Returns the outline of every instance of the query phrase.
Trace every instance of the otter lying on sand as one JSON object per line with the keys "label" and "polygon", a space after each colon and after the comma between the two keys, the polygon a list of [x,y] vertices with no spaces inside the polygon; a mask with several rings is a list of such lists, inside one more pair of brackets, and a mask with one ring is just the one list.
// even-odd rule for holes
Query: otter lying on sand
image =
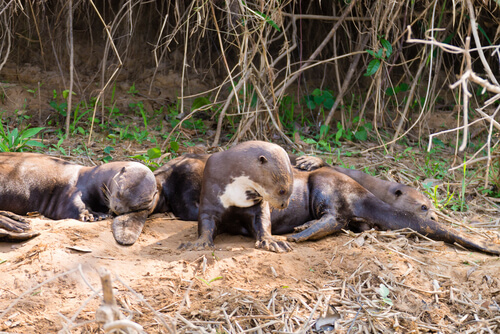
{"label": "otter lying on sand", "polygon": [[[297,242],[318,239],[347,227],[357,230],[369,228],[376,228],[382,230],[391,230],[409,228],[430,238],[451,243],[456,243],[471,249],[493,254],[500,254],[500,245],[482,240],[478,240],[439,223],[423,215],[417,210],[402,210],[380,199],[352,178],[329,167],[324,167],[311,171],[293,170],[293,190],[288,206],[281,210],[272,210],[271,215],[271,234],[285,234],[300,230],[301,232],[289,236],[287,240]],[[161,190],[159,203],[163,203],[157,212],[169,207],[176,216],[191,220],[196,220],[200,198],[200,192],[206,155],[186,155],[170,161],[155,172]],[[217,228],[217,233],[229,232],[247,235],[251,234],[247,229],[219,224]],[[208,232],[212,234],[211,229],[199,223],[199,235]],[[248,225],[252,219],[245,219],[240,215],[239,226]],[[178,196],[166,196],[165,189]],[[183,180],[182,184],[176,180]]]}
{"label": "otter lying on sand", "polygon": [[[73,218],[83,221],[94,221],[104,219],[112,215],[116,216],[113,222],[113,233],[117,242],[123,245],[133,244],[141,232],[147,217],[156,206],[157,198],[156,182],[153,173],[145,166],[136,162],[113,162],[94,167],[86,167],[68,162],[54,157],[33,153],[0,153],[0,209],[20,215],[25,215],[30,212],[38,212],[48,218],[55,219]],[[27,223],[12,216],[7,221],[4,214],[1,226],[12,232],[25,228]]]}

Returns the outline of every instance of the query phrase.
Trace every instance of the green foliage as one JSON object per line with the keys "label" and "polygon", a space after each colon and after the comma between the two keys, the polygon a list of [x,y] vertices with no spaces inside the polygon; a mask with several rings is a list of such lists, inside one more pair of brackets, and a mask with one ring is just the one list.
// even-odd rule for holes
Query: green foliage
{"label": "green foliage", "polygon": [[376,52],[372,50],[367,50],[365,51],[375,58],[368,63],[367,70],[364,76],[370,76],[376,73],[380,67],[381,63],[389,58],[392,54],[393,49],[391,43],[383,38],[379,38],[379,42],[381,43],[382,47]]}
{"label": "green foliage", "polygon": [[274,21],[267,15],[266,14],[256,10],[254,11],[252,11],[262,18],[275,29],[279,32],[281,32],[280,28],[279,27],[276,23],[275,21]]}
{"label": "green foliage", "polygon": [[66,151],[62,146],[63,143],[65,138],[61,135],[60,139],[58,140],[57,144],[53,144],[51,145],[52,147],[48,149],[51,150],[55,150],[59,152],[65,156],[67,155]]}
{"label": "green foliage", "polygon": [[210,286],[211,283],[217,280],[223,279],[223,277],[221,276],[215,277],[209,280],[208,281],[203,278],[199,277],[200,276],[195,276],[195,278],[196,278],[207,285],[208,286]]}
{"label": "green foliage", "polygon": [[408,91],[409,87],[409,85],[408,84],[403,82],[394,87],[388,87],[385,92],[387,96],[392,96],[396,95],[401,92],[405,92]]}
{"label": "green foliage", "polygon": [[381,298],[383,305],[393,306],[393,301],[388,297],[390,292],[390,291],[384,284],[380,284],[380,287],[377,291],[381,297]]}
{"label": "green foliage", "polygon": [[327,109],[331,109],[336,100],[333,96],[333,92],[329,90],[325,90],[315,89],[311,95],[305,97],[306,106],[313,111],[316,107],[320,107],[320,110]]}
{"label": "green foliage", "polygon": [[[279,116],[281,124],[292,134],[294,130],[294,124],[296,120],[295,117],[295,110],[296,104],[291,96],[284,96],[279,102]],[[302,112],[301,115],[303,117]]]}
{"label": "green foliage", "polygon": [[103,150],[105,154],[102,158],[101,160],[105,162],[106,163],[112,160],[114,158],[111,155],[112,151],[116,150],[113,147],[109,146],[108,146],[103,149]]}
{"label": "green foliage", "polygon": [[[153,148],[151,148],[147,150],[147,152],[141,155],[137,155],[130,157],[136,159],[143,161],[152,171],[153,171],[160,167],[161,165],[161,161],[158,162],[154,159],[159,159],[162,155],[161,149],[157,147]],[[171,142],[170,143],[170,151],[174,153],[176,153],[179,149],[179,145],[177,142],[173,141]]]}
{"label": "green foliage", "polygon": [[423,184],[424,189],[424,193],[425,193],[429,196],[433,203],[434,207],[438,209],[442,209],[446,208],[451,205],[452,210],[456,211],[456,207],[452,205],[453,201],[454,193],[450,193],[450,187],[448,183],[447,187],[447,191],[445,197],[441,200],[438,191],[439,185],[433,185],[431,181]]}
{"label": "green foliage", "polygon": [[30,128],[28,127],[22,130],[15,128],[11,131],[9,130],[8,126],[4,126],[2,122],[0,122],[0,152],[21,152],[27,149],[32,150],[36,147],[41,148],[47,147],[42,143],[31,138],[37,135],[41,131],[46,128],[40,127]]}
{"label": "green foliage", "polygon": [[[64,117],[68,116],[67,115],[67,109],[68,105],[66,100],[68,99],[70,91],[66,90],[62,91],[61,96],[62,94],[63,101],[59,102],[60,98],[59,100],[57,92],[54,88],[53,93],[53,98],[49,103],[50,106],[60,115]],[[76,95],[76,93],[71,91],[72,95]]]}
{"label": "green foliage", "polygon": [[135,84],[134,82],[129,89],[128,92],[130,94],[133,96],[137,95],[140,92],[136,89]]}

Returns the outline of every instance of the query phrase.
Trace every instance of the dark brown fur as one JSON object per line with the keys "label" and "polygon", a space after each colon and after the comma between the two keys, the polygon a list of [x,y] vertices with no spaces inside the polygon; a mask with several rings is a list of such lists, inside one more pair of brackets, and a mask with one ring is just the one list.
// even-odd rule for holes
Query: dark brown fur
{"label": "dark brown fur", "polygon": [[400,210],[413,212],[422,218],[427,219],[438,220],[433,204],[427,197],[415,189],[400,183],[383,180],[372,176],[357,170],[328,165],[320,158],[312,156],[300,156],[293,159],[294,164],[297,168],[309,171],[322,167],[328,167],[338,172],[346,175],[353,179],[373,194],[378,198],[387,203]]}
{"label": "dark brown fur", "polygon": [[[106,218],[112,215],[120,217],[113,222],[113,233],[118,243],[126,245],[133,244],[137,238],[148,214],[152,212],[157,200],[156,182],[153,174],[148,168],[138,162],[114,162],[94,167],[85,167],[52,157],[34,153],[0,153],[0,210],[5,210],[20,215],[25,215],[29,212],[37,212],[51,219],[60,219],[71,218],[83,221],[94,221]],[[132,220],[139,228],[131,235],[128,227],[122,224],[126,220],[129,226]],[[145,218],[137,219],[137,212],[143,212],[140,216]]]}
{"label": "dark brown fur", "polygon": [[[457,243],[471,249],[493,254],[500,254],[500,245],[480,240],[476,240],[453,229],[447,227],[412,210],[401,210],[380,199],[357,182],[348,176],[328,167],[324,167],[313,171],[302,171],[294,168],[294,188],[288,207],[282,210],[274,210],[271,214],[271,234],[284,234],[301,231],[288,237],[288,240],[298,242],[308,240],[314,240],[339,231],[343,228],[351,228],[355,230],[374,228],[382,230],[391,230],[409,228],[436,240],[440,240],[450,243]],[[182,165],[175,165],[181,168],[176,171],[176,175],[190,181],[183,184],[182,188],[170,189],[172,193],[181,194],[192,189],[198,189],[202,178],[202,164],[193,169],[184,167],[190,164],[191,157],[176,158],[182,161]],[[227,225],[221,224],[217,225],[217,233],[227,232],[247,235],[252,233],[246,228],[251,220],[251,214],[246,219],[239,207],[226,210],[226,218],[237,219],[238,224]],[[184,202],[170,205],[177,208],[190,207],[191,219],[195,214],[199,197],[199,193],[189,192],[189,196],[179,196],[169,200]],[[216,234],[209,228],[202,228],[201,231],[209,231],[212,236]],[[167,178],[161,179],[175,187],[176,183],[171,183]],[[182,212],[174,212],[178,217]],[[162,174],[158,172],[157,178]]]}
{"label": "dark brown fur", "polygon": [[[189,249],[201,249],[214,246],[213,241],[216,235],[223,232],[242,233],[246,232],[256,238],[256,247],[278,252],[290,251],[291,247],[284,241],[275,240],[271,234],[270,207],[283,209],[288,205],[288,201],[292,191],[293,179],[292,169],[287,154],[281,147],[267,142],[249,141],[238,145],[226,151],[213,154],[207,160],[203,175],[201,190],[198,220],[198,240],[182,246]],[[198,175],[191,180],[200,180]]]}

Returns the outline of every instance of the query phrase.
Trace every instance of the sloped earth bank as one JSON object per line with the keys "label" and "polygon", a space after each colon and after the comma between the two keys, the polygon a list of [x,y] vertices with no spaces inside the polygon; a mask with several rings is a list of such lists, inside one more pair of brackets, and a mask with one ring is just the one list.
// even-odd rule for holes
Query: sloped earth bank
{"label": "sloped earth bank", "polygon": [[[0,331],[18,333],[103,333],[102,329],[94,319],[101,302],[101,286],[98,271],[102,267],[111,270],[116,299],[124,314],[128,315],[148,333],[244,333],[269,333],[316,332],[315,322],[326,315],[328,321],[335,309],[339,314],[334,333],[349,333],[496,332],[500,332],[500,263],[498,258],[413,236],[405,237],[403,232],[369,232],[358,235],[346,232],[315,242],[295,244],[292,253],[280,254],[254,249],[254,241],[247,237],[223,235],[216,238],[216,250],[186,251],[177,249],[180,243],[195,240],[197,231],[197,222],[182,222],[162,214],[149,219],[139,241],[131,247],[119,246],[113,239],[109,220],[91,223],[68,220],[55,221],[39,218],[33,218],[33,228],[42,231],[40,236],[23,243],[0,243],[0,313]],[[380,289],[381,284],[388,288],[385,293]]]}

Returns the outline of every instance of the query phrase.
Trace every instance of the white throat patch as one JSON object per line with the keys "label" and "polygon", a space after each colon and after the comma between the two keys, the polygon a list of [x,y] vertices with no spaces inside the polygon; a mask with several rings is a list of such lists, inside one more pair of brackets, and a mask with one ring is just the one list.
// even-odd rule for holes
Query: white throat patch
{"label": "white throat patch", "polygon": [[219,196],[219,198],[224,208],[227,208],[231,206],[242,207],[249,207],[254,205],[255,203],[252,199],[248,199],[246,192],[248,191],[255,192],[257,191],[261,196],[265,195],[261,186],[257,183],[253,181],[247,176],[238,176],[240,177],[233,178],[232,182],[228,184],[224,190],[223,194]]}

